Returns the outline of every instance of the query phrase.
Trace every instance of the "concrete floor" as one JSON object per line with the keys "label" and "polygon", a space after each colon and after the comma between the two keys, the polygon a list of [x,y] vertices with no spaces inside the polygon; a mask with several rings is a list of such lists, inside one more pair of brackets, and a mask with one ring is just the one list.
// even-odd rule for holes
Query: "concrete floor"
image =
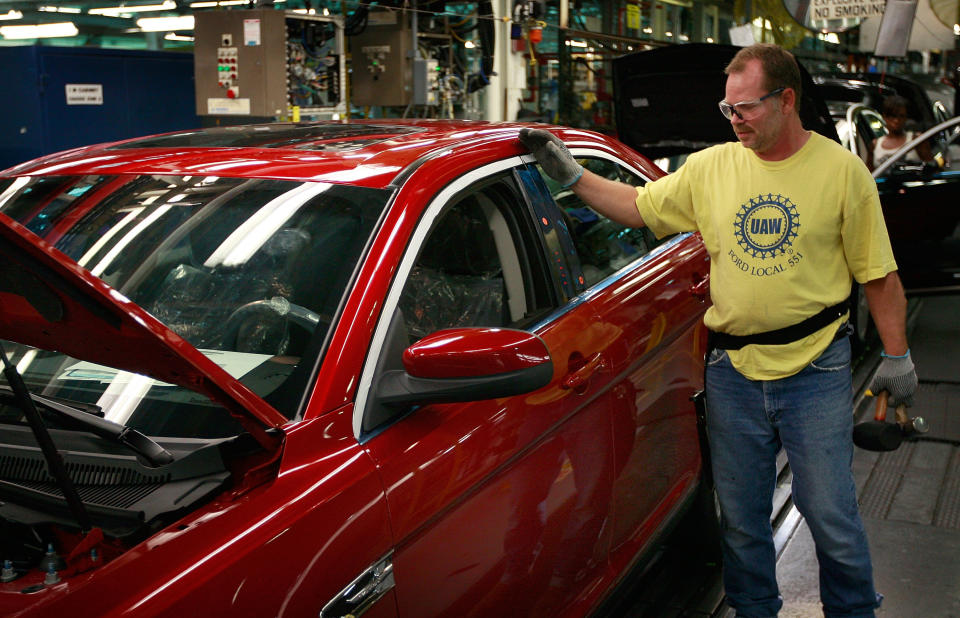
{"label": "concrete floor", "polygon": [[[862,515],[871,546],[876,586],[885,598],[877,616],[891,618],[960,618],[960,318],[960,298],[954,297],[924,298],[912,315],[911,350],[921,383],[910,416],[923,415],[930,425],[929,432],[916,441],[905,443],[894,452],[876,453],[856,449],[854,464]],[[817,565],[809,529],[801,522],[785,546],[778,563],[778,573],[784,605],[780,618],[822,617],[819,599]],[[858,419],[870,419],[873,413],[873,403],[869,398],[858,401]]]}

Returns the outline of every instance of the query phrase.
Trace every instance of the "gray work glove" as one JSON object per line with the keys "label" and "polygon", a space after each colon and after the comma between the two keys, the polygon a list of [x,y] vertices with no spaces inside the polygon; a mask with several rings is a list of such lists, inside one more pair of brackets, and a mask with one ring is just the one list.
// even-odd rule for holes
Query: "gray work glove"
{"label": "gray work glove", "polygon": [[561,140],[546,130],[523,128],[519,134],[520,141],[534,155],[546,174],[561,184],[564,188],[568,188],[578,181],[583,173],[583,167],[578,164]]}
{"label": "gray work glove", "polygon": [[882,360],[868,387],[874,395],[886,390],[889,394],[888,404],[895,407],[900,405],[913,406],[913,397],[918,385],[918,380],[909,351],[903,357],[893,357],[882,355]]}

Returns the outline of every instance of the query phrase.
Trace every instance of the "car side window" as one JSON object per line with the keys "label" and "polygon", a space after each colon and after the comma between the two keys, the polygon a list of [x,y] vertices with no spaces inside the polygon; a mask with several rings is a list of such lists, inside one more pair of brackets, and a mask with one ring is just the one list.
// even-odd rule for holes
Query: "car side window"
{"label": "car side window", "polygon": [[438,330],[454,327],[483,326],[498,327],[520,325],[545,306],[545,285],[532,273],[541,271],[531,268],[536,252],[526,250],[534,246],[523,240],[526,218],[520,209],[520,201],[505,179],[470,188],[453,199],[436,220],[403,287],[400,305],[410,343]]}
{"label": "car side window", "polygon": [[[564,188],[541,172],[557,204],[563,212],[580,261],[586,287],[592,286],[631,262],[646,254],[661,242],[647,228],[630,228],[610,220],[589,208],[572,190]],[[610,160],[597,158],[584,158],[577,161],[585,168],[603,177],[641,187],[646,181],[639,176]]]}
{"label": "car side window", "polygon": [[[397,308],[392,314],[374,372],[378,376],[403,369],[402,353],[409,345],[436,331],[456,327],[500,327],[525,328],[553,309],[556,304],[550,272],[531,217],[511,173],[504,173],[470,186],[453,196],[436,216],[403,283]],[[386,404],[374,388],[363,414],[361,433],[375,431],[408,413],[408,408]]]}

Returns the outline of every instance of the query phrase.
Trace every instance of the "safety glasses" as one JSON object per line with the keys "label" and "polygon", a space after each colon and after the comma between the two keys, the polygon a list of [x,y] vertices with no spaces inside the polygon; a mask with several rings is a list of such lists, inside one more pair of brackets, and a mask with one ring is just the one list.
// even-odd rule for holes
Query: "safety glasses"
{"label": "safety glasses", "polygon": [[763,96],[753,100],[740,102],[731,104],[723,100],[719,102],[719,107],[722,114],[730,121],[735,114],[741,120],[745,120],[753,118],[757,113],[763,101],[772,96],[778,95],[784,91],[786,87],[780,87],[770,92]]}

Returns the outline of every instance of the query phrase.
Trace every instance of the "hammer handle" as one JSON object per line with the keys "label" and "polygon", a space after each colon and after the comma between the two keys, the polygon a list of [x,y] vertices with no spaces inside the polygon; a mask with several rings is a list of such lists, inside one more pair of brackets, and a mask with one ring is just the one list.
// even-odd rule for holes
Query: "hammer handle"
{"label": "hammer handle", "polygon": [[885,422],[886,420],[888,404],[889,393],[885,390],[876,394],[875,421]]}
{"label": "hammer handle", "polygon": [[[889,394],[887,391],[882,391],[876,395],[875,421],[886,422],[887,415]],[[910,421],[906,415],[905,406],[901,404],[896,408],[896,422],[904,425]]]}

